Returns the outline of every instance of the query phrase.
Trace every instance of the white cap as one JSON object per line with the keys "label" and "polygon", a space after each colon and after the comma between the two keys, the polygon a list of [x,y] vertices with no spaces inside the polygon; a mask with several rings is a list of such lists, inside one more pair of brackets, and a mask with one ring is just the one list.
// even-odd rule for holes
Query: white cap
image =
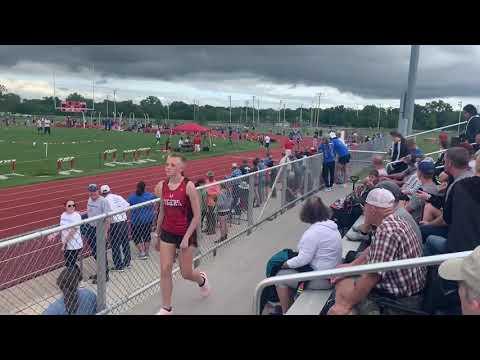
{"label": "white cap", "polygon": [[388,208],[393,207],[395,202],[395,198],[393,194],[388,190],[381,188],[375,188],[369,192],[365,202],[370,205],[382,208]]}
{"label": "white cap", "polygon": [[100,192],[103,194],[111,192],[110,191],[110,187],[107,185],[102,185],[100,188]]}
{"label": "white cap", "polygon": [[330,132],[329,136],[331,139],[336,138],[336,136],[335,132]]}

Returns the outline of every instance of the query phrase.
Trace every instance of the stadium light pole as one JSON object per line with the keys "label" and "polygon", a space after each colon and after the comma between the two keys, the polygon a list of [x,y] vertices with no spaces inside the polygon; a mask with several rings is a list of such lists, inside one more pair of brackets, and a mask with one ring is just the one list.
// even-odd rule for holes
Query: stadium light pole
{"label": "stadium light pole", "polygon": [[260,125],[260,98],[258,98],[257,101],[257,123],[259,127]]}
{"label": "stadium light pole", "polygon": [[106,97],[107,100],[106,105],[106,113],[107,119],[109,115],[107,114],[109,114],[108,110],[109,96],[108,94]]}
{"label": "stadium light pole", "polygon": [[381,108],[381,104],[379,104],[378,107],[378,116],[377,127],[377,131],[379,131],[380,127],[380,116]]}
{"label": "stadium light pole", "polygon": [[117,118],[116,105],[116,93],[117,89],[115,89],[113,90],[114,102],[114,121],[118,120],[117,119],[116,116]]}
{"label": "stadium light pole", "polygon": [[300,111],[300,126],[302,126],[302,116],[303,104],[301,104]]}
{"label": "stadium light pole", "polygon": [[252,123],[254,127],[255,125],[255,96],[252,96]]}
{"label": "stadium light pole", "polygon": [[463,105],[462,101],[460,101],[458,102],[459,110],[458,123],[457,136],[460,136],[460,125],[461,119],[462,107],[462,103]]}
{"label": "stadium light pole", "polygon": [[283,113],[283,118],[284,128],[286,124],[285,115],[286,107],[286,103],[284,101],[283,105],[284,115]]}
{"label": "stadium light pole", "polygon": [[232,122],[232,116],[231,101],[231,96],[229,96],[229,115],[230,125]]}
{"label": "stadium light pole", "polygon": [[400,132],[405,135],[411,135],[413,127],[413,123],[415,96],[415,90],[417,78],[417,72],[418,68],[420,45],[411,45],[411,52],[409,68],[408,83],[407,91],[404,104],[404,119],[400,118],[400,122],[399,124],[404,126],[400,127],[401,131]]}

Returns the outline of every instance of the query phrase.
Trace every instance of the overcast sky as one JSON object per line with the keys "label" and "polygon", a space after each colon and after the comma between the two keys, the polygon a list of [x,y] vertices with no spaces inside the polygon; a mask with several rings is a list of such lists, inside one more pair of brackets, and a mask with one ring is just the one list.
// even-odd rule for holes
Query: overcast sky
{"label": "overcast sky", "polygon": [[[280,99],[292,108],[301,106],[310,107],[315,94],[322,93],[321,108],[341,104],[351,107],[373,104],[388,106],[398,106],[401,92],[406,89],[410,54],[410,46],[360,46],[334,46],[330,45],[314,46],[218,46],[141,46],[0,46],[0,82],[7,86],[8,90],[29,98],[53,95],[52,73],[56,73],[56,94],[61,98],[72,92],[78,92],[88,97],[92,96],[92,64],[95,64],[95,101],[101,101],[107,97],[113,98],[113,89],[117,88],[117,100],[132,99],[136,102],[149,95],[157,96],[163,101],[181,100],[191,104],[195,98],[203,104],[228,106],[228,96],[232,97],[232,106],[244,105],[246,101],[252,102],[253,95],[260,99],[260,107],[278,107]],[[457,110],[459,100],[480,105],[480,46],[450,46],[421,46],[416,94],[418,103],[440,98],[449,101]]]}

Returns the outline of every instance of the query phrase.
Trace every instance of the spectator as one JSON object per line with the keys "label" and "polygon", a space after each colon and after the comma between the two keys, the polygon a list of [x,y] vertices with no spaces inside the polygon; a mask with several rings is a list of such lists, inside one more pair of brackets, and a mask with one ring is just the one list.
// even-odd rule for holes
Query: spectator
{"label": "spectator", "polygon": [[[401,188],[402,193],[410,197],[418,191],[421,187],[421,183],[418,177],[418,170],[406,177]],[[430,167],[433,167],[433,159],[429,158],[420,163],[428,163],[426,164],[422,164],[422,168],[426,169],[430,169]],[[417,169],[420,165],[418,162],[418,165],[411,162],[409,165],[413,168]],[[412,159],[409,161],[413,161],[413,156],[408,156],[407,158]]]}
{"label": "spectator", "polygon": [[[156,213],[154,205],[131,209],[131,228],[133,241],[136,245],[139,252],[139,259],[144,260],[148,259],[151,239],[151,233],[154,227],[154,223],[156,219]],[[136,192],[128,197],[128,202],[130,205],[134,205],[146,202],[157,198],[154,194],[145,191],[146,184],[141,180],[136,187]]]}
{"label": "spectator", "polygon": [[[331,279],[336,285],[335,305],[329,310],[329,314],[335,315],[360,314],[380,314],[379,309],[375,301],[378,295],[395,299],[399,302],[404,303],[408,302],[409,306],[420,307],[422,298],[419,293],[424,289],[426,281],[426,268],[420,267],[409,269],[399,269],[385,272],[362,274],[358,279],[348,278],[337,278]],[[368,194],[365,209],[365,223],[371,226],[376,226],[375,236],[368,248],[364,250],[358,258],[351,263],[341,265],[342,267],[415,258],[421,256],[421,241],[416,235],[410,224],[393,213],[395,204],[395,198],[391,192],[385,189],[374,189]]]}
{"label": "spectator", "polygon": [[285,141],[284,146],[285,151],[285,155],[287,156],[291,155],[293,149],[295,145],[295,143],[291,138],[287,138]]}
{"label": "spectator", "polygon": [[[480,181],[479,160],[477,157],[476,170],[476,176],[472,178],[471,170],[468,167],[468,153],[466,149],[455,147],[448,150],[445,159],[445,166],[447,173],[453,177],[453,182],[448,186],[445,197],[443,209],[443,215],[434,220],[429,223],[422,225],[422,235],[425,240],[424,251],[424,256],[454,252],[472,250],[479,244],[480,238],[480,223],[477,216],[480,212]],[[426,200],[430,200],[434,196],[420,191],[419,195]]]}
{"label": "spectator", "polygon": [[155,135],[156,141],[156,145],[160,144],[161,136],[160,128],[159,130],[158,128]]}
{"label": "spectator", "polygon": [[[434,195],[438,195],[439,193],[436,185],[433,181],[433,178],[435,170],[433,162],[429,161],[421,161],[418,166],[417,176],[421,186],[418,190],[421,190]],[[417,197],[416,193],[417,192],[413,193],[407,206],[406,205],[406,210],[411,213],[416,222],[419,224],[423,217],[423,210],[425,205],[425,201],[418,197]]]}
{"label": "spectator", "polygon": [[228,229],[227,220],[231,212],[232,207],[233,203],[233,198],[229,186],[225,183],[221,183],[221,190],[217,202],[217,210],[220,232],[220,238],[214,242],[221,242],[227,239],[228,235]]}
{"label": "spectator", "polygon": [[477,113],[477,109],[473,105],[469,104],[463,108],[463,113],[464,117],[467,122],[465,133],[462,135],[462,139],[464,139],[469,143],[475,143],[476,135],[480,133],[480,117]]}
{"label": "spectator", "polygon": [[477,247],[468,257],[461,259],[450,259],[441,264],[438,270],[440,276],[446,280],[457,281],[458,283],[458,292],[460,299],[462,311],[462,315],[480,315],[480,247]]}
{"label": "spectator", "polygon": [[407,140],[407,147],[410,155],[411,155],[413,163],[423,159],[424,157],[423,151],[419,148],[417,146],[415,138],[411,138]]}
{"label": "spectator", "polygon": [[48,306],[48,307],[43,313],[43,315],[96,315],[96,294],[89,289],[78,289],[81,278],[81,273],[78,267],[74,266],[73,268],[65,268],[58,277],[56,283],[62,292],[63,296]]}
{"label": "spectator", "polygon": [[[296,269],[309,265],[313,271],[332,269],[342,262],[342,248],[341,237],[336,224],[330,218],[331,215],[330,210],[323,202],[320,197],[312,196],[305,203],[300,214],[300,220],[311,225],[303,234],[298,244],[298,254],[284,263],[277,275],[284,275],[296,273]],[[292,304],[293,296],[293,289],[296,289],[298,282],[294,281],[276,286],[277,292],[282,308],[284,314]],[[331,288],[331,284],[325,279],[310,281],[308,285],[309,289],[327,289]]]}
{"label": "spectator", "polygon": [[[117,271],[121,272],[130,267],[131,258],[131,254],[129,240],[129,230],[127,220],[128,220],[126,212],[125,212],[112,216],[110,230],[110,238],[112,250],[112,256],[114,264],[112,271]],[[101,193],[109,204],[112,212],[126,210],[130,205],[122,196],[111,193],[111,190],[109,186],[105,184],[100,189]]]}
{"label": "spectator", "polygon": [[[72,268],[76,266],[77,260],[83,249],[83,243],[80,231],[80,227],[75,227],[65,230],[63,230],[60,235],[62,244],[62,248],[64,251],[65,264],[67,268]],[[60,226],[76,224],[81,221],[81,215],[76,210],[76,205],[75,201],[71,199],[65,202],[65,210],[62,214],[60,220]]]}
{"label": "spectator", "polygon": [[215,180],[213,171],[207,171],[207,179],[206,184],[209,185],[206,190],[207,192],[207,206],[206,219],[207,223],[206,230],[207,235],[211,235],[215,234],[215,228],[216,224],[215,213],[217,198],[220,192],[220,187],[218,184],[214,184]]}
{"label": "spectator", "polygon": [[390,166],[389,174],[399,173],[407,169],[408,165],[402,161],[409,153],[405,139],[400,133],[396,131],[392,131],[390,134],[393,140],[391,151],[392,155]]}
{"label": "spectator", "polygon": [[50,130],[51,125],[51,122],[47,117],[44,121],[44,134],[52,135],[51,134],[51,128]]}
{"label": "spectator", "polygon": [[261,174],[256,174],[260,169],[259,168],[259,158],[255,158],[252,162],[253,167],[251,172],[255,175],[250,175],[255,177],[254,178],[254,202],[253,206],[255,207],[259,207],[261,203],[259,185],[260,181],[260,177],[263,177],[263,173]]}
{"label": "spectator", "polygon": [[[87,214],[88,218],[99,216],[112,211],[107,200],[100,196],[98,187],[95,183],[88,186],[89,198],[87,202]],[[107,248],[107,236],[110,224],[110,218],[107,217],[103,220],[99,220],[86,224],[85,227],[84,235],[96,261],[97,259],[97,226],[100,225],[100,222],[104,222],[104,226],[105,248]],[[105,253],[106,280],[109,281],[109,271],[106,250]],[[90,277],[95,285],[97,282],[97,274],[90,276]]]}
{"label": "spectator", "polygon": [[329,192],[333,190],[334,181],[335,177],[335,156],[334,147],[327,137],[324,137],[318,149],[319,153],[323,154],[322,176],[326,187],[325,191]]}
{"label": "spectator", "polygon": [[271,139],[268,135],[265,135],[264,140],[264,144],[266,151],[267,154],[269,154],[269,150]]}
{"label": "spectator", "polygon": [[474,149],[475,153],[476,152],[480,151],[480,133],[478,133],[475,138],[475,144],[472,145]]}
{"label": "spectator", "polygon": [[350,154],[348,148],[345,144],[342,139],[338,137],[334,132],[330,132],[330,138],[333,146],[334,152],[337,156],[338,153],[339,173],[340,183],[344,184],[345,188],[348,180],[347,173],[347,165],[350,161]]}
{"label": "spectator", "polygon": [[179,141],[178,142],[178,149],[181,151],[183,147],[184,143],[186,143],[186,139],[184,142],[183,137],[180,137]]}
{"label": "spectator", "polygon": [[[385,189],[391,192],[395,199],[393,210],[395,215],[399,217],[410,225],[419,241],[421,242],[422,237],[421,232],[419,227],[411,215],[404,207],[400,206],[400,201],[407,199],[398,186],[394,182],[386,180],[388,181],[381,181],[376,184],[375,188]],[[369,240],[371,228],[366,222],[358,226],[353,226],[350,231],[346,234],[347,238],[352,241],[358,241]]]}
{"label": "spectator", "polygon": [[243,170],[240,170],[237,164],[238,163],[233,163],[232,166],[232,171],[231,176],[232,178],[240,176],[243,174],[242,171]]}
{"label": "spectator", "polygon": [[387,177],[388,175],[384,165],[382,156],[378,155],[376,155],[372,157],[372,165],[375,170],[377,170],[380,177]]}
{"label": "spectator", "polygon": [[242,167],[241,165],[240,170],[242,174],[242,175],[246,175],[246,174],[250,173],[251,169],[248,165],[248,160],[244,159],[242,162]]}
{"label": "spectator", "polygon": [[202,140],[200,134],[196,134],[194,137],[194,142],[195,152],[200,152],[201,150],[201,146]]}
{"label": "spectator", "polygon": [[42,133],[43,128],[42,121],[39,119],[38,118],[36,122],[37,130],[37,134],[41,135]]}
{"label": "spectator", "polygon": [[444,160],[445,152],[448,149],[449,145],[448,137],[447,133],[443,132],[439,135],[439,141],[441,149],[442,150],[446,150],[441,153],[439,157],[435,163],[435,176],[438,177],[444,170]]}

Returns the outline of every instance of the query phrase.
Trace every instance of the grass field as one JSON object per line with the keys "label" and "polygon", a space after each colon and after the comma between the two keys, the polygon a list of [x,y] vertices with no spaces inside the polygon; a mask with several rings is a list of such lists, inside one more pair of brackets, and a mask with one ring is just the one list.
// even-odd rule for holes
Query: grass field
{"label": "grass field", "polygon": [[[162,136],[161,145],[155,145],[154,134],[149,134],[98,130],[94,129],[78,129],[52,128],[52,135],[36,135],[36,129],[19,128],[0,128],[0,160],[16,159],[16,172],[25,176],[11,176],[6,180],[0,180],[0,187],[7,187],[81,176],[129,169],[133,167],[143,167],[161,164],[164,162],[163,153],[156,151],[165,148],[166,136]],[[122,150],[136,149],[142,147],[151,147],[151,152],[149,158],[157,161],[144,164],[129,165],[118,165],[114,167],[106,167],[103,163],[101,154],[108,149],[117,149],[117,161],[122,161]],[[233,145],[222,139],[212,138],[212,142],[216,145],[210,152],[192,153],[186,153],[187,158],[192,159],[258,149],[259,144],[254,142],[243,142]],[[57,175],[56,168],[56,159],[71,156],[75,156],[76,168],[82,170],[81,174],[63,175]],[[0,174],[6,174],[11,172],[7,165],[1,165]],[[179,136],[171,136],[171,143],[172,147],[178,143]],[[48,142],[48,157],[45,156],[45,142]]]}

